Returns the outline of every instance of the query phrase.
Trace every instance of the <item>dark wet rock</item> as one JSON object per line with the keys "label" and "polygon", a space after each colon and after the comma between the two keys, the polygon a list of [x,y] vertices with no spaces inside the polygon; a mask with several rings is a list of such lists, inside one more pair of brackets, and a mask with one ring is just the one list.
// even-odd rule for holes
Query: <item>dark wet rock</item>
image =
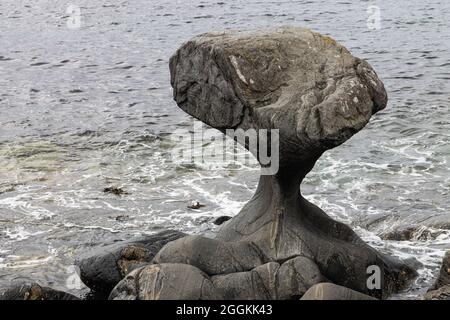
{"label": "dark wet rock", "polygon": [[258,247],[252,243],[243,241],[233,242],[224,242],[199,236],[188,236],[169,243],[160,250],[154,259],[154,263],[162,264],[163,263],[171,263],[190,264],[200,269],[210,275],[224,274],[238,272],[247,271],[265,263],[267,259]]}
{"label": "dark wet rock", "polygon": [[127,215],[121,215],[117,216],[114,218],[116,221],[123,222],[129,220],[129,216]]}
{"label": "dark wet rock", "polygon": [[76,264],[80,269],[80,279],[91,289],[98,292],[110,292],[119,281],[127,274],[131,271],[137,268],[150,263],[154,257],[163,246],[169,242],[187,235],[178,231],[168,230],[152,235],[146,236],[133,240],[120,242],[98,248],[84,254],[76,260]]}
{"label": "dark wet rock", "polygon": [[223,298],[217,292],[208,276],[204,272],[193,266],[185,264],[154,264],[135,270],[125,277],[111,292],[109,299],[114,300],[215,300]]}
{"label": "dark wet rock", "polygon": [[442,264],[438,277],[433,285],[429,289],[427,293],[425,294],[424,299],[427,300],[450,300],[450,250],[445,253]]}
{"label": "dark wet rock", "polygon": [[221,216],[212,221],[216,225],[221,225],[232,218],[233,217],[227,216]]}
{"label": "dark wet rock", "polygon": [[103,189],[104,194],[105,193],[109,193],[120,196],[121,195],[126,195],[130,193],[125,192],[122,188],[118,187],[107,187]]}
{"label": "dark wet rock", "polygon": [[331,283],[320,283],[310,288],[303,296],[300,300],[377,300],[372,297],[345,287],[336,285]]}
{"label": "dark wet rock", "polygon": [[90,290],[91,291],[85,292],[80,296],[81,300],[92,301],[107,300],[109,296],[110,292],[98,292]]}
{"label": "dark wet rock", "polygon": [[[192,116],[230,135],[236,133],[232,129],[249,130],[278,129],[279,136],[272,132],[266,137],[259,135],[256,146],[233,137],[246,147],[261,163],[263,171],[256,193],[240,212],[220,229],[217,239],[223,243],[210,244],[209,240],[179,242],[168,251],[164,250],[164,261],[190,263],[211,274],[237,272],[239,262],[249,263],[244,253],[233,253],[231,262],[210,250],[213,246],[226,252],[227,243],[250,243],[254,253],[257,247],[264,257],[262,262],[283,261],[295,256],[304,256],[314,261],[326,278],[335,283],[365,293],[369,293],[366,283],[368,266],[376,265],[381,269],[383,289],[369,294],[385,296],[404,287],[417,273],[400,260],[384,255],[362,241],[350,227],[332,219],[324,212],[301,195],[299,187],[304,178],[324,152],[342,144],[367,124],[372,115],[386,107],[387,95],[383,84],[367,62],[351,55],[349,51],[331,38],[302,28],[280,28],[280,29],[246,32],[233,31],[203,34],[185,43],[170,59],[171,82],[175,100],[180,108]],[[275,172],[266,169],[271,165],[264,161],[257,146],[263,146],[279,156],[279,169]],[[253,259],[243,270],[255,264]],[[267,142],[279,142],[279,148],[275,145]]]}
{"label": "dark wet rock", "polygon": [[418,270],[424,267],[424,264],[416,258],[414,257],[411,257],[403,259],[403,262],[409,266],[412,270]]}
{"label": "dark wet rock", "polygon": [[79,298],[71,294],[61,291],[57,290],[47,287],[43,287],[36,283],[22,283],[20,284],[16,284],[6,289],[0,290],[0,300],[80,300]]}
{"label": "dark wet rock", "polygon": [[313,285],[321,282],[326,281],[313,261],[305,257],[296,257],[282,264],[272,262],[259,266],[248,272],[242,272],[219,275],[212,277],[213,284],[225,299],[234,300],[279,300],[298,299]]}

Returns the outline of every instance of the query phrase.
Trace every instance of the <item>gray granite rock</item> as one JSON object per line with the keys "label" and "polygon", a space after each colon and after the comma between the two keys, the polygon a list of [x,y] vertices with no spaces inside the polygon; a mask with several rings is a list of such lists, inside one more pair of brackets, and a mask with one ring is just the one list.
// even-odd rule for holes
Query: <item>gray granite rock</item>
{"label": "gray granite rock", "polygon": [[111,292],[109,299],[114,300],[215,300],[223,298],[217,292],[208,276],[197,268],[186,264],[154,264],[134,270],[123,279]]}

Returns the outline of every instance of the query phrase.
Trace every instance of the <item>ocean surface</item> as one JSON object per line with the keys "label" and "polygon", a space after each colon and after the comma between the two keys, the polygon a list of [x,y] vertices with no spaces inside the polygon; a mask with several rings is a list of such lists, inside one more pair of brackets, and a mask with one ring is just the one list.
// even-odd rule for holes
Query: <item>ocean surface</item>
{"label": "ocean surface", "polygon": [[[450,232],[435,221],[450,224],[450,4],[447,0],[351,1],[192,1],[134,0],[130,1],[80,0],[65,1],[29,0],[1,0],[0,5],[0,288],[14,280],[27,279],[75,293],[86,290],[74,277],[73,259],[80,253],[103,244],[172,228],[195,234],[215,232],[212,220],[219,216],[236,214],[255,191],[259,170],[256,161],[208,164],[173,161],[171,153],[184,147],[171,138],[179,130],[192,130],[193,120],[181,111],[172,100],[168,66],[169,57],[183,42],[200,33],[228,29],[248,29],[289,25],[306,27],[331,36],[344,45],[355,55],[370,62],[384,82],[390,98],[388,108],[376,115],[365,129],[341,146],[325,153],[304,183],[302,190],[306,197],[321,207],[334,218],[349,224],[369,243],[384,252],[406,259],[418,266],[420,276],[407,290],[394,298],[414,298],[420,296],[433,281],[445,250],[450,247]],[[386,232],[421,225],[420,233],[406,241],[384,240]],[[127,193],[120,196],[103,192],[105,187],[120,187]],[[193,199],[206,206],[196,210],[186,208]],[[372,23],[378,7],[380,11],[379,25]],[[221,133],[208,129],[210,135],[220,137]]]}

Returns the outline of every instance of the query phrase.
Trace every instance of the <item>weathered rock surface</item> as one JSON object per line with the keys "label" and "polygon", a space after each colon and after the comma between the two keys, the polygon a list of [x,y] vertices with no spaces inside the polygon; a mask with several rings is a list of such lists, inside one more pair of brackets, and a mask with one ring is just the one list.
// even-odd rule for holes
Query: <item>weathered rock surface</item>
{"label": "weathered rock surface", "polygon": [[377,300],[372,297],[350,289],[330,283],[320,283],[310,288],[303,296],[300,300]]}
{"label": "weathered rock surface", "polygon": [[186,264],[155,264],[140,268],[133,271],[124,278],[113,290],[110,295],[109,299],[114,300],[217,300],[222,298],[217,292],[208,276],[197,268]]}
{"label": "weathered rock surface", "polygon": [[123,279],[125,275],[134,269],[150,263],[159,250],[167,243],[187,235],[178,231],[168,230],[152,235],[143,237],[130,241],[125,241],[94,249],[93,251],[88,252],[77,259],[76,264],[80,269],[80,278],[89,288],[95,291],[109,293],[119,281]]}
{"label": "weathered rock surface", "polygon": [[[261,177],[255,195],[238,214],[221,228],[217,239],[225,243],[244,242],[251,243],[258,248],[266,258],[262,263],[284,261],[296,256],[304,256],[314,261],[325,277],[334,283],[377,296],[384,296],[405,286],[408,281],[416,275],[415,271],[397,259],[383,255],[366,244],[347,226],[331,219],[322,210],[306,200],[300,193],[300,183],[324,152],[343,143],[367,124],[372,115],[387,105],[387,94],[381,81],[368,63],[351,55],[348,50],[329,37],[302,28],[280,28],[280,29],[249,32],[235,31],[205,34],[194,38],[183,45],[170,60],[171,81],[175,100],[180,108],[194,117],[230,135],[234,133],[226,129],[240,129],[244,130],[279,129],[279,136],[272,132],[267,139],[260,135],[257,146],[235,138],[254,154],[264,168],[269,166],[259,152],[266,147],[273,154],[279,154],[279,171]],[[204,263],[212,253],[209,239],[197,238],[194,242],[177,243],[177,248],[165,253],[163,261],[176,261],[178,254],[182,262],[193,263],[206,272]],[[382,291],[372,292],[366,286],[367,268],[372,265],[380,266],[382,277]],[[222,269],[217,264],[211,274],[228,273],[242,260],[246,269],[255,265],[248,264],[245,254],[232,254],[233,262]],[[272,144],[273,140],[279,144],[279,148]]]}
{"label": "weathered rock surface", "polygon": [[213,284],[224,298],[228,300],[279,300],[298,299],[313,285],[321,282],[326,281],[313,261],[305,257],[296,257],[286,262],[281,265],[275,262],[271,262],[257,267],[250,271],[227,274],[212,277]]}
{"label": "weathered rock surface", "polygon": [[6,289],[0,290],[0,300],[80,300],[79,298],[71,294],[46,287],[43,287],[36,283],[19,283],[21,284],[16,284]]}
{"label": "weathered rock surface", "polygon": [[243,241],[231,242],[224,242],[213,239],[197,236],[188,236],[171,242],[162,248],[154,258],[154,263],[173,263],[190,264],[200,269],[210,275],[225,274],[251,270],[256,267],[267,262],[267,259],[258,247],[252,243]]}
{"label": "weathered rock surface", "polygon": [[446,252],[443,261],[438,277],[433,285],[429,288],[428,292],[424,296],[424,300],[450,300],[450,250]]}

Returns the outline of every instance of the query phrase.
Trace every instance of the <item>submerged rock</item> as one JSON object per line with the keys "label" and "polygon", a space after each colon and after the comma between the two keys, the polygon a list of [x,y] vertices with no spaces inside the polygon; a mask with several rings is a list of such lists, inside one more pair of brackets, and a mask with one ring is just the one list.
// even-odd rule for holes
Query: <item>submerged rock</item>
{"label": "submerged rock", "polygon": [[71,294],[61,291],[57,290],[47,287],[43,287],[36,283],[22,283],[20,284],[16,284],[6,289],[0,290],[0,300],[80,300],[79,298]]}
{"label": "submerged rock", "polygon": [[434,240],[444,233],[449,233],[450,227],[450,214],[443,214],[431,215],[428,213],[415,212],[413,216],[402,216],[398,214],[390,213],[373,214],[360,217],[358,224],[364,228],[376,233],[383,239],[387,240],[402,241],[410,241],[408,240],[421,241]]}
{"label": "submerged rock", "polygon": [[303,296],[300,300],[377,300],[372,297],[350,289],[330,283],[321,283],[311,287]]}
{"label": "submerged rock", "polygon": [[216,300],[222,298],[217,292],[208,276],[199,269],[190,265],[184,264],[156,264],[140,268],[132,272],[123,279],[113,290],[110,295],[109,299],[114,300]]}
{"label": "submerged rock", "polygon": [[436,229],[431,227],[419,226],[410,227],[403,229],[398,229],[391,231],[385,232],[380,235],[381,238],[385,240],[406,241],[412,241],[410,240],[419,241],[423,241],[434,240],[441,235],[449,231],[441,229]]}
{"label": "submerged rock", "polygon": [[[324,152],[343,143],[366,125],[373,114],[385,108],[388,99],[385,88],[375,72],[367,62],[352,56],[348,50],[329,37],[301,28],[281,28],[279,29],[248,32],[232,31],[202,34],[185,43],[170,59],[171,82],[175,100],[181,109],[205,123],[226,133],[243,145],[260,161],[263,171],[256,193],[240,212],[220,229],[217,240],[223,244],[216,243],[213,247],[225,248],[236,242],[250,244],[254,252],[258,249],[264,257],[259,263],[284,261],[296,256],[307,257],[316,264],[326,278],[335,283],[362,292],[381,297],[403,288],[417,273],[399,260],[380,253],[362,241],[348,226],[333,220],[319,208],[305,199],[300,192],[300,185],[305,176]],[[257,260],[248,261],[248,256],[242,252],[233,253],[231,263],[211,250],[211,240],[197,237],[194,241],[183,241],[161,251],[162,261],[190,263],[210,274],[236,272],[241,261],[246,265],[243,270],[256,267]],[[367,268],[374,265],[380,267],[382,278],[382,290],[371,291],[366,287]],[[244,139],[239,139],[236,129],[258,131],[256,144]],[[277,129],[264,136],[262,129]],[[268,154],[273,155],[272,159],[265,159]]]}
{"label": "submerged rock", "polygon": [[98,292],[109,293],[120,280],[131,271],[137,268],[150,263],[159,250],[167,243],[187,235],[178,231],[168,230],[152,235],[146,236],[133,240],[120,242],[98,248],[84,254],[77,259],[75,263],[80,269],[80,279],[91,289]]}
{"label": "submerged rock", "polygon": [[216,225],[221,225],[232,218],[233,217],[227,216],[221,216],[212,221]]}

